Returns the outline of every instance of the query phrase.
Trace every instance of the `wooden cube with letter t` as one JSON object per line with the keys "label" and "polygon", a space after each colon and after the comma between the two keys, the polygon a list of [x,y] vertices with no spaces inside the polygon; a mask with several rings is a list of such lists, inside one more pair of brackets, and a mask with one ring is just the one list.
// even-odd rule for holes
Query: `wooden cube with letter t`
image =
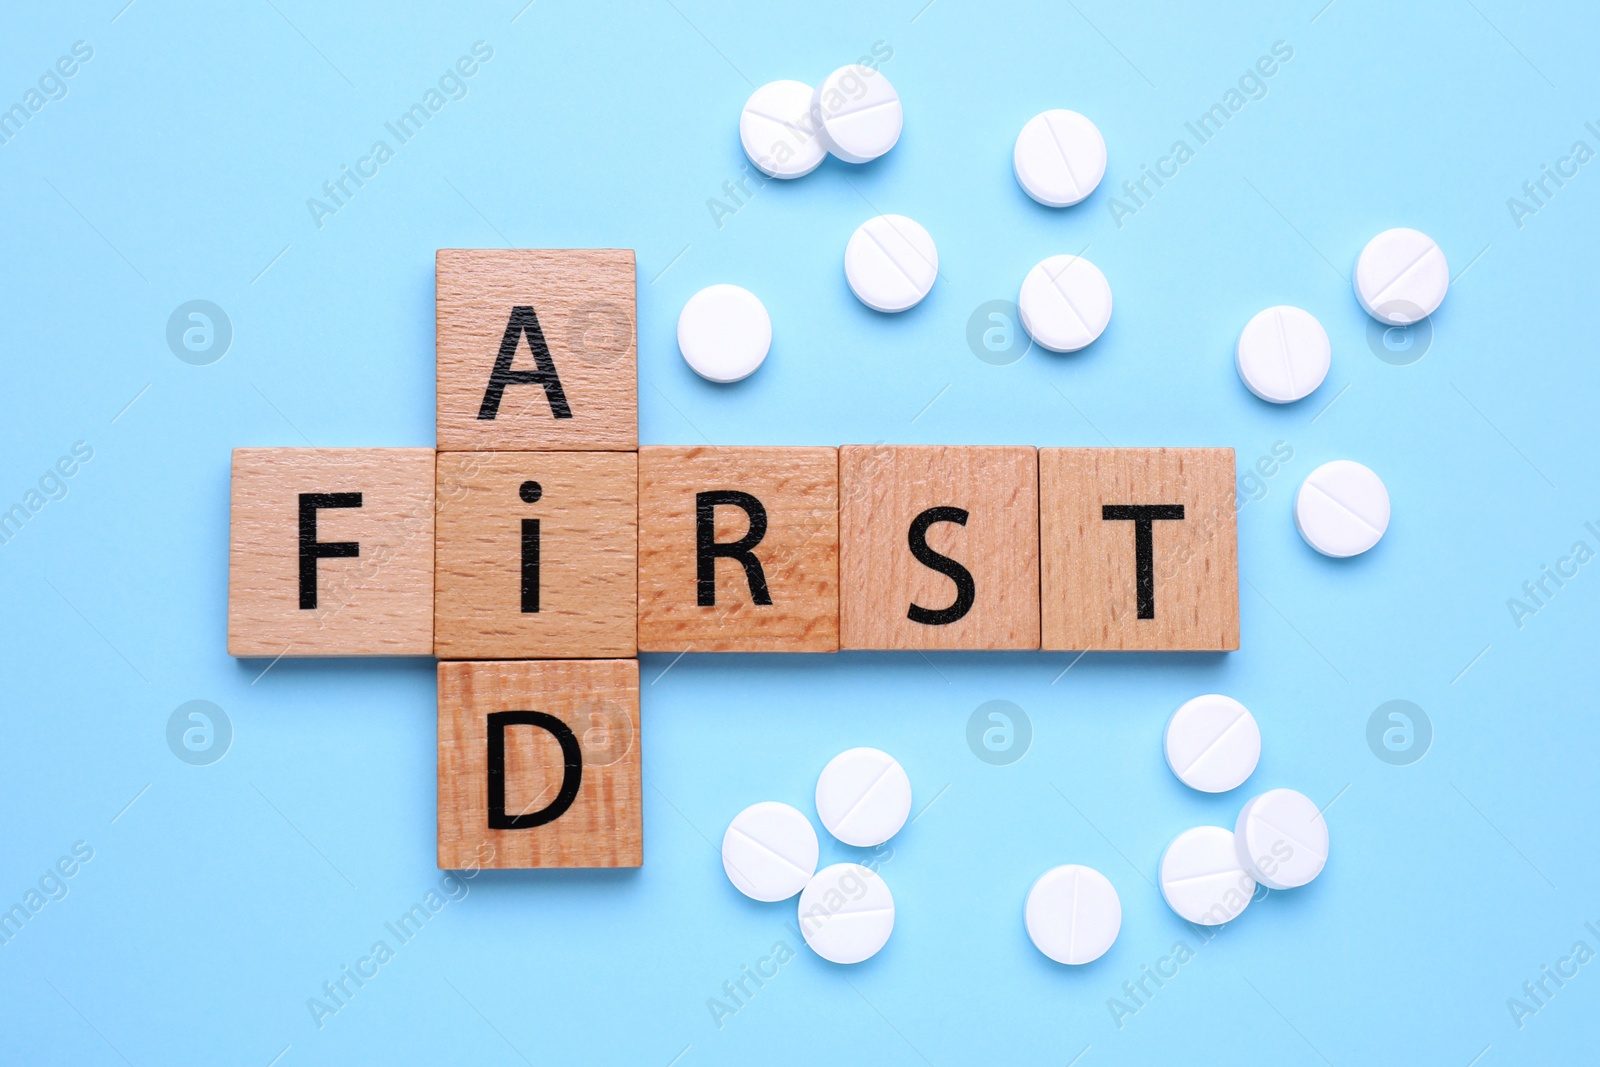
{"label": "wooden cube with letter t", "polygon": [[233,451],[228,606],[228,652],[239,657],[426,655],[432,653],[434,513],[434,450],[417,448],[241,448]]}
{"label": "wooden cube with letter t", "polygon": [[1239,646],[1238,593],[1234,460],[1232,449],[1046,449],[1039,450],[1042,562],[1042,642],[1047,650],[1236,650]]}
{"label": "wooden cube with letter t", "polygon": [[642,865],[642,804],[638,665],[636,660],[582,661],[442,662],[438,665],[438,865],[441,869],[488,868],[638,867]]}
{"label": "wooden cube with letter t", "polygon": [[637,446],[637,390],[634,253],[630,250],[486,250],[440,249],[436,255],[437,446],[441,450],[634,450]]}
{"label": "wooden cube with letter t", "polygon": [[838,647],[838,452],[832,447],[645,447],[639,453],[639,646],[642,651],[684,652],[834,652]]}
{"label": "wooden cube with letter t", "polygon": [[1037,450],[1032,447],[846,446],[840,449],[840,645],[847,649],[1037,649],[1039,645],[1039,554]]}

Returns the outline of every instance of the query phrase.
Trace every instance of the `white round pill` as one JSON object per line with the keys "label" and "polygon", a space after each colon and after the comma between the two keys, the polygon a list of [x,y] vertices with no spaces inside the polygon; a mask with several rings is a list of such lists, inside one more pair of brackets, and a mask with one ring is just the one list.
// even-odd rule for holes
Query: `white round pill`
{"label": "white round pill", "polygon": [[841,752],[827,764],[819,777],[815,796],[818,815],[828,831],[845,844],[861,847],[875,846],[886,841],[902,828],[909,814],[912,800],[911,785],[904,769],[893,757],[877,749],[862,747]]}
{"label": "white round pill", "polygon": [[1276,306],[1258,313],[1246,325],[1236,344],[1236,365],[1239,376],[1250,391],[1263,400],[1280,404],[1293,402],[1307,396],[1321,385],[1330,367],[1331,347],[1327,333],[1318,320],[1308,312],[1294,306]]}
{"label": "white round pill", "polygon": [[1073,205],[1088,197],[1102,179],[1108,161],[1104,138],[1093,122],[1075,111],[1057,109],[1044,112],[1029,120],[1018,135],[1013,152],[1014,171],[1020,185],[1029,196],[1045,206],[1060,207]]}
{"label": "white round pill", "polygon": [[677,329],[678,344],[685,361],[700,376],[714,382],[731,383],[749,376],[762,364],[770,348],[772,333],[770,317],[761,301],[745,288],[729,284],[719,284],[702,289],[688,300],[680,313]]}
{"label": "white round pill", "polygon": [[1112,291],[1103,273],[1088,260],[1072,255],[1058,255],[1046,259],[1030,270],[1022,285],[1018,302],[1022,324],[1034,341],[1043,347],[1058,352],[1073,352],[1086,347],[1099,337],[1109,322],[1112,310]]}
{"label": "white round pill", "polygon": [[1164,736],[1164,753],[1171,770],[1183,783],[1197,790],[1212,793],[1226,792],[1243,783],[1256,768],[1260,756],[1261,740],[1258,725],[1244,705],[1227,696],[1212,694],[1195,697],[1178,708],[1169,719]]}
{"label": "white round pill", "polygon": [[1159,881],[1163,897],[1175,913],[1190,923],[1211,926],[1223,924],[1238,916],[1250,904],[1257,882],[1241,863],[1235,846],[1234,833],[1222,827],[1200,826],[1182,832],[1168,845],[1160,860]]}
{"label": "white round pill", "polygon": [[1295,888],[1308,884],[1320,874],[1326,864],[1329,848],[1328,827],[1316,805],[1305,795],[1291,789],[1274,789],[1249,800],[1240,812],[1235,833],[1238,859],[1261,884],[1276,890]]}
{"label": "white round pill", "polygon": [[854,863],[839,863],[823,868],[806,885],[799,898],[798,915],[802,935],[809,946],[821,957],[831,962],[843,964],[858,963],[876,954],[888,940],[894,925],[895,909],[892,894],[880,876],[868,868]]}
{"label": "white round pill", "polygon": [[740,139],[745,152],[755,166],[769,177],[788,179],[801,177],[815,169],[825,159],[826,147],[815,131],[815,125],[811,117],[812,87],[794,80],[779,80],[761,86],[747,99],[740,117]]}
{"label": "white round pill", "polygon": [[1442,251],[1431,237],[1413,229],[1397,228],[1380,233],[1367,244],[1359,256],[1353,276],[1353,285],[1360,304],[1371,316],[1388,325],[1408,325],[1431,315],[1442,304],[1450,281],[1448,264]]}
{"label": "white round pill", "polygon": [[902,131],[903,116],[900,98],[890,82],[881,72],[863,65],[850,65],[834,71],[816,87],[811,103],[812,118],[829,152],[848,163],[865,163],[884,155],[895,145]]}
{"label": "white round pill", "polygon": [[1119,934],[1122,915],[1119,896],[1110,881],[1098,871],[1086,866],[1071,864],[1056,867],[1044,873],[1033,885],[1026,900],[1025,921],[1028,934],[1035,946],[1050,959],[1063,964],[1080,965],[1092,962],[1108,951]]}
{"label": "white round pill", "polygon": [[938,256],[933,240],[924,228],[913,220],[902,215],[880,215],[866,221],[852,235],[845,252],[845,271],[850,288],[861,302],[879,312],[899,312],[916,305],[929,293],[937,276]]}
{"label": "white round pill", "polygon": [[1323,464],[1311,472],[1301,484],[1295,499],[1294,512],[1296,526],[1304,540],[1319,553],[1334,557],[1349,557],[1363,553],[1375,546],[1385,532],[1390,518],[1390,500],[1384,483],[1373,471],[1361,464],[1346,459]]}
{"label": "white round pill", "polygon": [[818,856],[818,839],[811,824],[804,814],[792,806],[777,802],[761,802],[744,809],[730,822],[722,842],[722,858],[725,871],[733,885],[743,894],[756,900],[770,902],[788,899],[803,889],[815,873]]}

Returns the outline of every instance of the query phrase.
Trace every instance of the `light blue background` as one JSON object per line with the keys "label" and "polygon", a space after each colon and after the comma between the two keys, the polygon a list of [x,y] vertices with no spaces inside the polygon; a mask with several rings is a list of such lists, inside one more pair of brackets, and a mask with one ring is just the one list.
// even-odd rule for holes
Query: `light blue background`
{"label": "light blue background", "polygon": [[[1,507],[10,507],[78,440],[95,455],[1,552],[0,907],[16,902],[78,840],[95,855],[0,953],[0,1058],[10,1063],[793,1062],[811,1054],[875,1063],[1148,1063],[1188,1056],[1295,1064],[1552,1062],[1593,1057],[1600,963],[1590,963],[1519,1029],[1506,1003],[1600,924],[1595,643],[1600,564],[1587,566],[1519,629],[1505,603],[1600,521],[1595,468],[1597,163],[1516,226],[1505,202],[1600,120],[1594,13],[1580,5],[1458,0],[1404,8],[1377,0],[1209,5],[897,3],[505,2],[439,5],[107,1],[7,8],[0,40],[0,105],[10,106],[79,39],[95,56],[0,152]],[[1242,649],[1230,655],[1086,655],[1038,654],[643,657],[646,866],[633,873],[483,873],[319,1030],[306,1006],[434,884],[434,683],[432,661],[238,662],[224,653],[230,448],[433,444],[433,250],[503,245],[636,247],[643,443],[937,442],[1233,446],[1242,471],[1281,440],[1294,456],[1239,513]],[[900,910],[886,950],[853,970],[821,963],[785,927],[793,906],[753,904],[730,888],[712,845],[737,809],[764,798],[811,806],[816,772],[838,750],[863,743],[891,750],[910,771],[920,814],[880,859]],[[743,170],[735,119],[753,83],[821,77],[880,43],[906,108],[905,136],[886,159],[764,187],[717,226],[706,203]],[[1316,884],[1262,899],[1208,944],[1171,914],[1151,884],[1163,845],[1186,826],[1232,822],[1246,795],[1277,785],[1328,803],[1334,857]],[[1086,247],[1116,292],[1111,328],[1086,352],[989,365],[966,345],[967,317],[983,301],[1011,298],[1034,262]],[[1346,277],[1365,240],[1396,224],[1433,234],[1457,275],[1425,358],[1406,367],[1376,359]],[[1025,939],[1021,902],[1039,872],[1073,860],[1104,870],[1122,894],[1124,930],[1107,957],[1077,970],[1050,964]],[[1265,735],[1261,767],[1237,796],[1187,792],[1161,762],[1160,728],[1178,702],[1211,690],[1246,701]],[[1335,457],[1369,463],[1389,484],[1395,519],[1376,551],[1348,562],[1319,558],[1296,537],[1289,508],[1301,477]],[[696,380],[675,351],[674,317],[691,292],[717,281],[749,286],[770,308],[776,341],[759,374],[731,388]],[[1311,309],[1333,338],[1334,368],[1317,394],[1288,408],[1259,403],[1235,378],[1231,345],[1250,314],[1278,302]],[[840,256],[852,228],[877,211],[908,213],[938,240],[942,276],[924,304],[898,317],[868,312],[846,290]],[[1053,106],[1082,110],[1106,135],[1107,179],[1084,205],[1056,212],[1029,202],[1010,175],[1011,142],[1026,118]],[[316,227],[305,204],[480,39],[495,56],[342,210]],[[1160,156],[1278,40],[1295,53],[1246,107],[1136,214],[1114,224],[1108,198]],[[981,763],[965,744],[967,716],[988,699],[1014,700],[1033,720],[1032,750],[1010,767]],[[1390,767],[1367,748],[1367,716],[1394,697],[1422,705],[1437,735],[1420,763]],[[166,747],[167,716],[195,697],[223,706],[236,734],[220,763],[189,767]],[[173,308],[198,297],[224,307],[236,336],[211,366],[180,363],[163,338]],[[706,1003],[782,939],[799,953],[719,1029]],[[1118,1028],[1107,1002],[1183,939],[1198,953]],[[828,839],[824,862],[858,856]]]}

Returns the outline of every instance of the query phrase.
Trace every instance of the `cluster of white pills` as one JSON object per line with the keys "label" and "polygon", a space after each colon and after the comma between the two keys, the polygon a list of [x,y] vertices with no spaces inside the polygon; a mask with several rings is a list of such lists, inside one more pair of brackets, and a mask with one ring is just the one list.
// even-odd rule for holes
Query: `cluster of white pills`
{"label": "cluster of white pills", "polygon": [[[740,139],[747,157],[767,177],[788,180],[812,173],[830,153],[846,163],[861,164],[881,157],[897,144],[903,127],[903,107],[891,82],[874,66],[858,64],[837,69],[814,88],[796,80],[779,80],[759,87],[747,100],[740,116]],[[901,214],[880,214],[861,223],[845,246],[844,267],[849,290],[866,306],[882,313],[900,313],[919,304],[931,291],[938,276],[938,248],[925,227]],[[717,284],[694,295],[683,308],[678,325],[679,349],[694,372],[715,383],[736,382],[755,372],[768,355],[772,338],[771,321],[762,302],[745,288]],[[1019,317],[1035,344],[1056,352],[1075,352],[1089,345],[1105,331],[1112,313],[1112,291],[1102,271],[1081,256],[1057,254],[1035,265],[1024,277],[1018,297]],[[1013,168],[1021,188],[1038,203],[1057,209],[1085,200],[1102,180],[1107,163],[1106,143],[1093,122],[1075,111],[1056,109],[1040,113],[1025,124],[1014,143]]]}
{"label": "cluster of white pills", "polygon": [[[807,816],[788,804],[768,801],[752,805],[735,816],[724,835],[722,846],[723,867],[733,885],[750,898],[773,903],[799,895],[798,916],[801,935],[820,957],[836,963],[858,963],[876,954],[885,945],[894,925],[895,908],[892,894],[877,872],[859,863],[837,863],[817,871],[818,838]],[[847,845],[869,848],[886,842],[905,825],[911,806],[911,784],[902,766],[888,754],[874,748],[853,748],[831,759],[819,776],[815,797],[817,813],[828,832]]]}
{"label": "cluster of white pills", "polygon": [[[1372,317],[1390,328],[1410,326],[1432,315],[1442,303],[1450,283],[1447,260],[1436,242],[1419,231],[1399,227],[1379,233],[1362,250],[1353,273],[1353,285],[1359,304]],[[1293,403],[1311,394],[1324,382],[1331,363],[1331,345],[1325,329],[1311,313],[1293,306],[1275,306],[1254,315],[1244,327],[1236,344],[1236,369],[1244,385],[1259,398],[1277,404]],[[1355,556],[1375,546],[1386,530],[1391,511],[1387,489],[1377,474],[1357,462],[1340,460],[1320,466],[1305,479],[1294,501],[1295,525],[1305,541],[1318,552],[1333,557]]]}
{"label": "cluster of white pills", "polygon": [[[1202,925],[1218,925],[1236,918],[1252,900],[1258,884],[1274,890],[1305,886],[1321,872],[1328,856],[1328,827],[1312,800],[1290,789],[1273,789],[1246,802],[1232,830],[1214,826],[1198,826],[1180,833],[1167,847],[1160,861],[1159,880],[1162,895],[1174,912],[1187,921]],[[1182,783],[1201,791],[1220,794],[1238,787],[1255,771],[1261,748],[1260,729],[1248,709],[1232,698],[1214,694],[1197,697],[1185,703],[1170,717],[1163,739],[1167,763]]]}
{"label": "cluster of white pills", "polygon": [[[1320,874],[1328,855],[1328,827],[1312,800],[1290,789],[1274,789],[1256,796],[1244,805],[1233,829],[1201,825],[1181,832],[1165,849],[1159,862],[1159,888],[1166,903],[1181,919],[1200,925],[1219,925],[1235,919],[1251,903],[1258,885],[1280,890],[1306,885]],[[1089,867],[1071,864],[1050,869],[1034,883],[1025,903],[1025,926],[1034,945],[1053,961],[1076,965],[1092,962],[1109,950],[1121,929],[1121,904],[1115,889],[1104,875]],[[1202,792],[1221,793],[1237,788],[1254,772],[1260,757],[1261,737],[1258,723],[1243,704],[1225,695],[1209,694],[1185,702],[1169,719],[1164,734],[1164,755],[1169,766],[1182,783]]]}

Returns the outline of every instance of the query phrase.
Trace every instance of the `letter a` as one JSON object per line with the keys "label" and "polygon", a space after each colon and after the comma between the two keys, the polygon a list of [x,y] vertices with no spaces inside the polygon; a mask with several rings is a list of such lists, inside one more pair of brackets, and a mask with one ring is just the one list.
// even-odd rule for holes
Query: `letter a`
{"label": "letter a", "polygon": [[[533,306],[515,306],[512,310],[478,415],[479,420],[492,420],[496,418],[505,387],[514,384],[536,384],[544,388],[554,418],[565,419],[573,417],[562,385]],[[512,365],[519,339],[525,332],[528,338],[529,347],[536,365],[535,370],[513,370]]]}

